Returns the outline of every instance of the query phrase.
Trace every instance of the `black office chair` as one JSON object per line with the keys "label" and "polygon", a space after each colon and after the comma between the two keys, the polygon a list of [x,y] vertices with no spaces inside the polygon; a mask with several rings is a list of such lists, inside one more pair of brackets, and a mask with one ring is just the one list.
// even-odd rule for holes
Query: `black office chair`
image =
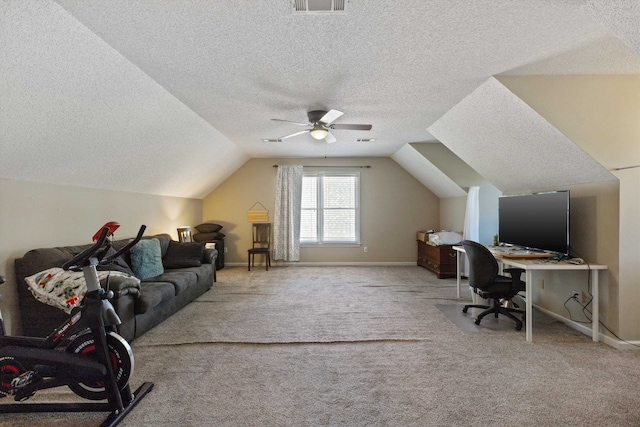
{"label": "black office chair", "polygon": [[475,324],[479,325],[482,318],[493,312],[497,319],[499,314],[503,314],[516,322],[516,330],[522,330],[522,321],[516,317],[513,313],[521,314],[524,321],[525,311],[515,308],[507,307],[502,304],[509,301],[521,291],[525,291],[525,282],[519,279],[524,269],[512,268],[504,269],[504,272],[509,273],[511,277],[498,275],[498,264],[494,256],[485,246],[465,239],[462,243],[469,261],[468,279],[476,294],[485,299],[490,299],[494,302],[492,306],[471,304],[465,305],[462,311],[466,314],[469,308],[481,308],[485,310],[476,317]]}
{"label": "black office chair", "polygon": [[251,249],[248,249],[248,270],[250,271],[252,264],[254,265],[254,258],[256,254],[262,254],[266,256],[265,261],[267,272],[271,264],[270,253],[271,229],[271,223],[253,223],[253,244]]}

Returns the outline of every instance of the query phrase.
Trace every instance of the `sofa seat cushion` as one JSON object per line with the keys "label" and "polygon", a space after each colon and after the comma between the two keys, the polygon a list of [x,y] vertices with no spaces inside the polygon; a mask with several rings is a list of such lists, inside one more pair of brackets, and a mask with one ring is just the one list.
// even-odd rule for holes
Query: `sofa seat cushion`
{"label": "sofa seat cushion", "polygon": [[175,296],[175,288],[172,283],[164,282],[141,282],[141,294],[135,301],[135,314],[142,314],[166,301],[172,300]]}
{"label": "sofa seat cushion", "polygon": [[167,270],[161,275],[148,280],[152,282],[168,282],[174,286],[174,295],[178,295],[186,289],[196,284],[198,279],[198,277],[196,273],[192,271],[185,271],[188,269],[181,269],[178,271]]}
{"label": "sofa seat cushion", "polygon": [[[197,278],[198,282],[206,280],[212,280],[211,275],[212,268],[216,267],[209,268],[205,265],[198,267],[193,267],[180,269],[181,272],[189,272],[195,274]],[[172,270],[167,270],[170,271]]]}

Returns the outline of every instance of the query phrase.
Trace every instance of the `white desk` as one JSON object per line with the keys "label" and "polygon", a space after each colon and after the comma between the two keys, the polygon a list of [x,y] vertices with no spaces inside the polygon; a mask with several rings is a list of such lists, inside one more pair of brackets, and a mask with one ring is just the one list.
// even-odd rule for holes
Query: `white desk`
{"label": "white desk", "polygon": [[[559,270],[563,271],[572,270],[589,270],[591,284],[592,286],[591,292],[593,297],[592,303],[592,337],[593,341],[599,341],[599,306],[598,271],[608,269],[607,265],[589,264],[584,264],[580,265],[572,264],[562,261],[556,263],[544,262],[540,262],[540,260],[508,258],[500,257],[499,253],[494,253],[498,262],[505,266],[520,268],[525,270],[525,275],[526,289],[525,293],[526,307],[526,317],[525,321],[526,331],[526,340],[532,342],[532,310],[533,306],[532,301],[533,275],[534,271],[551,270]],[[462,255],[465,251],[463,246],[454,246],[457,256],[457,297],[460,298],[461,271]]]}

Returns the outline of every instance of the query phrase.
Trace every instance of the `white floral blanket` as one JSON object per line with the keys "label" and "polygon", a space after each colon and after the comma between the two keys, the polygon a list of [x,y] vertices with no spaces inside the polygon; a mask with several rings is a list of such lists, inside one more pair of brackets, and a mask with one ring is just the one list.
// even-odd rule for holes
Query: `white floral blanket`
{"label": "white floral blanket", "polygon": [[[87,290],[86,283],[82,272],[71,271],[63,270],[62,268],[54,267],[24,278],[29,287],[33,295],[37,300],[60,309],[68,313],[75,307],[80,305],[80,303]],[[118,276],[132,278],[139,282],[139,279],[125,273],[114,271],[98,271],[98,277],[101,281],[109,276]]]}

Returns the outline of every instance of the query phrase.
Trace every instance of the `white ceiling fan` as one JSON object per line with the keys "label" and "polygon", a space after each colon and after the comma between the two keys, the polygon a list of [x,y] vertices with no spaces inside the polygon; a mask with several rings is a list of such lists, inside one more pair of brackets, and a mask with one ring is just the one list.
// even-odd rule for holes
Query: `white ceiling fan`
{"label": "white ceiling fan", "polygon": [[320,140],[324,139],[328,143],[333,143],[338,140],[329,131],[334,129],[341,130],[358,130],[367,131],[371,130],[372,125],[368,124],[333,124],[334,121],[345,113],[332,109],[328,111],[320,110],[316,110],[308,112],[308,123],[297,122],[279,119],[270,119],[272,120],[310,127],[308,129],[283,136],[276,139],[262,139],[266,142],[279,142],[285,139],[306,133],[309,133],[315,139]]}

